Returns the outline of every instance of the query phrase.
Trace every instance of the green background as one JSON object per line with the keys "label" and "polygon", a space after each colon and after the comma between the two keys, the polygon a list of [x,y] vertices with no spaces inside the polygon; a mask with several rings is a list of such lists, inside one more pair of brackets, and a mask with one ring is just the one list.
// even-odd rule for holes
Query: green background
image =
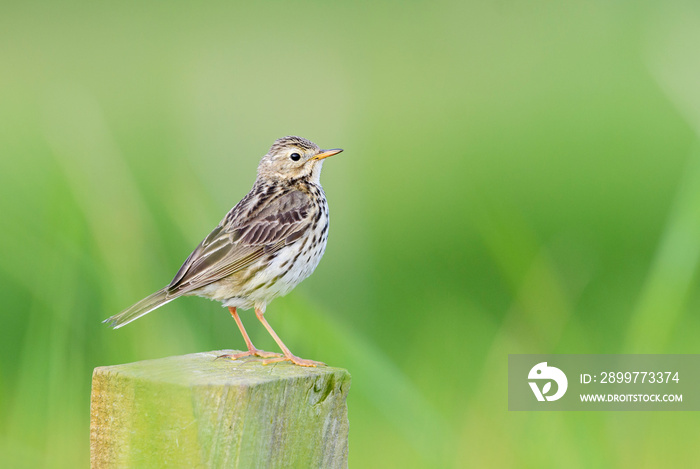
{"label": "green background", "polygon": [[[700,127],[700,7],[690,1],[500,1],[362,2],[21,2],[1,6],[0,31],[0,462],[3,467],[86,467],[89,460],[89,395],[93,367],[200,351],[245,346],[229,314],[217,304],[198,298],[181,299],[116,332],[99,322],[166,284],[192,249],[251,187],[257,163],[275,138],[294,133],[345,152],[327,161],[322,179],[333,215],[329,245],[317,272],[288,296],[269,305],[267,318],[295,354],[349,369],[354,378],[349,400],[351,467],[669,467],[697,460],[698,419],[696,413],[516,413],[507,411],[507,354],[512,353],[697,353],[699,348],[700,156],[696,140]],[[275,345],[249,311],[242,316],[257,346],[274,351]]]}

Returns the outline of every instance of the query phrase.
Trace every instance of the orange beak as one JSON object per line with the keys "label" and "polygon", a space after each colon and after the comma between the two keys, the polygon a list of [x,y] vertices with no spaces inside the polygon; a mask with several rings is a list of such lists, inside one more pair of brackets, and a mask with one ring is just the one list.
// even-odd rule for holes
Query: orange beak
{"label": "orange beak", "polygon": [[321,160],[339,153],[343,151],[343,149],[332,149],[328,150],[322,150],[320,154],[315,155],[312,159],[317,160]]}

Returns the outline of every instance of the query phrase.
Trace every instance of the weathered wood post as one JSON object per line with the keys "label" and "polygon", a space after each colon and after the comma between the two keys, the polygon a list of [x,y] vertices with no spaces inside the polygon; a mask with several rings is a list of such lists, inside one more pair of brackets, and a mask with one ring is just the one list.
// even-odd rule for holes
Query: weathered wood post
{"label": "weathered wood post", "polygon": [[346,400],[350,385],[350,375],[346,370],[329,367],[307,368],[281,363],[264,366],[259,358],[235,360],[215,358],[230,351],[214,351],[98,368],[93,373],[91,405],[91,468],[161,467],[216,468],[294,467],[323,468],[347,467],[348,445],[348,422]]}

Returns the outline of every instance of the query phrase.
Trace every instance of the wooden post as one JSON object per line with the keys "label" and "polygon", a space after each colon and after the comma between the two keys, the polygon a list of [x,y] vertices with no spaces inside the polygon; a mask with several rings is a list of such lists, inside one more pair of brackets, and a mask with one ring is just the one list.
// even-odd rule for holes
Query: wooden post
{"label": "wooden post", "polygon": [[275,467],[334,468],[347,467],[348,447],[348,422],[346,400],[351,380],[347,370],[329,367],[308,368],[282,363],[264,366],[260,358],[246,358],[234,361],[215,357],[230,352],[225,350],[171,357],[128,364],[94,368],[92,384],[91,409],[91,468],[134,467],[238,468]]}

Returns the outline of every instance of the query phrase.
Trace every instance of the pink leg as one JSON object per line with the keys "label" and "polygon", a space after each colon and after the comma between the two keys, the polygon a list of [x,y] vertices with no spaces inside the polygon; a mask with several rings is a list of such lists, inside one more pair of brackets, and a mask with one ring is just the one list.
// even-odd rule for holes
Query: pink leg
{"label": "pink leg", "polygon": [[264,317],[263,311],[256,307],[255,311],[257,317],[273,338],[284,353],[284,357],[279,357],[268,359],[263,361],[264,366],[265,365],[276,362],[285,361],[290,361],[295,364],[301,366],[314,367],[318,365],[325,365],[325,363],[310,360],[302,359],[292,354],[290,351],[281,340],[268,323]]}
{"label": "pink leg", "polygon": [[280,357],[280,354],[276,353],[268,352],[257,349],[253,344],[248,335],[239,316],[235,307],[229,307],[230,313],[234,319],[244,339],[248,349],[248,351],[234,354],[228,354],[222,355],[216,358],[228,358],[235,359],[247,356],[256,356],[264,358]]}

